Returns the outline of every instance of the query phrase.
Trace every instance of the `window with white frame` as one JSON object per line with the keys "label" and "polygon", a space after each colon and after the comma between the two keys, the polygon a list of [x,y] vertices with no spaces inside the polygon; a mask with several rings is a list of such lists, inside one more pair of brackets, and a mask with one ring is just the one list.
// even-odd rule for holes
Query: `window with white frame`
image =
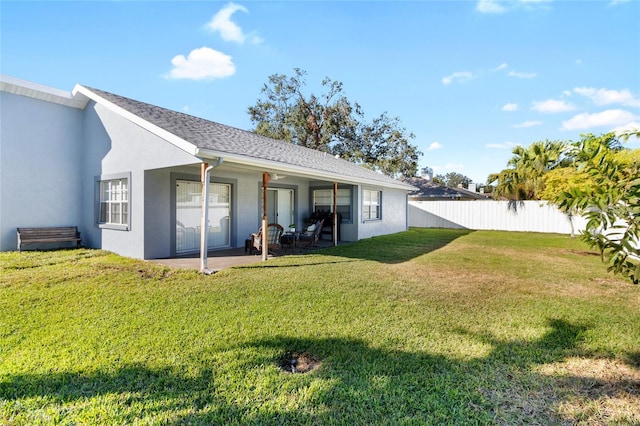
{"label": "window with white frame", "polygon": [[369,190],[363,189],[363,220],[377,220],[381,219],[381,191],[373,190]]}
{"label": "window with white frame", "polygon": [[[337,190],[336,205],[336,210],[340,215],[342,222],[349,223],[351,222],[351,188],[340,188]],[[313,191],[313,200],[314,212],[333,212],[333,189],[317,189]]]}
{"label": "window with white frame", "polygon": [[100,195],[99,224],[104,225],[129,226],[129,178],[116,178],[118,179],[100,180],[99,185],[99,191]]}

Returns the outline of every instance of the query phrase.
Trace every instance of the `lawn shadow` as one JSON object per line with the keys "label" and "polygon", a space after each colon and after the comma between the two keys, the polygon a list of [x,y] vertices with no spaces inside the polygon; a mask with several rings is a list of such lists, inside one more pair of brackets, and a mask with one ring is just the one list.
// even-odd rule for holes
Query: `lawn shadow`
{"label": "lawn shadow", "polygon": [[[304,260],[297,263],[289,262],[283,264],[271,262],[265,262],[253,264],[235,266],[234,269],[250,269],[273,268],[289,268],[305,266],[323,265],[336,264],[343,264],[356,262],[359,260],[317,260],[313,258],[310,259],[304,258]],[[306,254],[296,255],[299,256],[306,256]]]}
{"label": "lawn shadow", "polygon": [[637,369],[640,370],[640,352],[631,352],[626,354],[626,362],[629,366]]}
{"label": "lawn shadow", "polygon": [[[226,402],[216,391],[215,371],[210,368],[202,368],[197,376],[188,375],[174,368],[150,368],[140,364],[134,364],[112,371],[96,371],[87,373],[55,372],[44,374],[26,374],[8,375],[0,379],[0,401],[5,401],[5,414],[13,401],[36,400],[32,404],[50,407],[57,405],[68,415],[78,410],[61,407],[63,405],[78,403],[97,396],[118,395],[117,402],[102,403],[103,409],[114,410],[109,404],[117,404],[120,418],[112,423],[132,424],[143,418],[174,418],[175,424],[183,424],[183,415],[172,415],[167,413],[189,412],[196,413],[206,412],[210,424],[229,423],[223,420],[243,418],[246,414],[241,408]],[[84,423],[100,423],[104,421],[104,414],[94,409],[92,413],[96,419],[83,415]],[[25,403],[18,403],[14,409],[15,414],[25,410]],[[25,425],[31,422],[22,420]],[[163,424],[172,423],[164,420]],[[0,415],[0,423],[4,419]]]}
{"label": "lawn shadow", "polygon": [[[141,418],[152,419],[163,418],[162,424],[389,424],[408,423],[431,424],[525,424],[531,421],[547,420],[547,424],[561,424],[567,421],[557,416],[557,405],[563,401],[553,391],[554,379],[536,372],[537,365],[563,361],[571,356],[589,356],[581,351],[579,343],[588,327],[563,320],[550,320],[548,332],[539,339],[507,341],[490,335],[477,335],[477,340],[491,344],[491,349],[484,357],[465,360],[427,352],[413,352],[371,346],[364,340],[353,338],[325,338],[281,336],[244,343],[230,349],[247,355],[242,364],[237,386],[244,389],[257,389],[269,382],[274,388],[265,394],[256,393],[256,399],[238,399],[224,387],[230,383],[222,383],[224,375],[231,373],[222,365],[201,365],[196,374],[179,371],[175,367],[151,368],[141,365],[131,365],[112,371],[99,371],[86,373],[8,374],[0,378],[0,399],[5,401],[5,413],[11,402],[42,398],[45,406],[80,403],[91,397],[116,394],[120,410],[125,405],[125,418],[119,417],[117,422],[133,423]],[[322,365],[311,373],[295,374],[281,370],[282,355],[295,352],[313,354]],[[283,408],[273,402],[282,398],[296,401],[294,408]],[[564,376],[565,383],[577,387],[585,385],[580,376],[568,381]],[[269,377],[266,382],[256,383],[256,370]],[[594,392],[593,399],[602,396]],[[24,406],[19,401],[16,410]],[[475,334],[460,330],[470,336]]]}
{"label": "lawn shadow", "polygon": [[441,229],[431,228],[427,229],[413,228],[409,230],[394,234],[384,235],[367,238],[351,243],[342,244],[333,247],[320,249],[310,252],[363,260],[368,260],[390,264],[402,263],[446,246],[457,239],[476,231],[465,229]]}
{"label": "lawn shadow", "polygon": [[[557,409],[563,398],[577,392],[584,381],[577,377],[568,395],[557,395],[553,390],[553,382],[560,379],[537,373],[537,367],[543,364],[562,362],[572,356],[590,356],[580,348],[580,343],[589,326],[551,318],[548,322],[549,331],[537,340],[503,340],[491,335],[477,335],[477,340],[491,344],[492,349],[485,357],[468,360],[462,360],[426,352],[411,352],[372,347],[361,339],[325,338],[300,338],[285,336],[252,342],[253,346],[281,354],[308,353],[319,359],[323,366],[309,374],[310,381],[319,380],[337,385],[324,388],[313,396],[313,403],[325,407],[324,414],[306,419],[311,423],[330,423],[340,419],[349,423],[368,424],[416,422],[423,424],[525,424],[543,421],[547,424],[562,424],[568,422],[557,414]],[[274,359],[257,359],[257,363],[271,363],[278,368],[281,364],[282,356]],[[608,383],[610,387],[619,388],[626,385],[624,381]],[[591,396],[595,399],[604,396],[596,392]],[[467,336],[475,335],[461,330]]]}

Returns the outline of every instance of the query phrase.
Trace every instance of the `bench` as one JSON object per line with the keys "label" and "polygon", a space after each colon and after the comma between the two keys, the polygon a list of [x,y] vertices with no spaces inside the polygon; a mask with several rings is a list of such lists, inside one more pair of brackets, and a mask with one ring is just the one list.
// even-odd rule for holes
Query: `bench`
{"label": "bench", "polygon": [[76,242],[78,247],[80,247],[81,241],[80,233],[77,228],[77,226],[66,226],[62,227],[48,227],[26,228],[17,228],[17,245],[18,251],[22,251],[22,245],[27,244],[47,243],[68,242]]}

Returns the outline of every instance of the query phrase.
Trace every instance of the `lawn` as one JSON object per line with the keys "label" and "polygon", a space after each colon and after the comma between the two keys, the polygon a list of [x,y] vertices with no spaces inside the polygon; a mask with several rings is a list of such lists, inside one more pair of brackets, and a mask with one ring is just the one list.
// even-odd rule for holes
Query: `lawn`
{"label": "lawn", "polygon": [[210,276],[120,257],[103,251],[81,249],[43,252],[0,253],[0,424],[562,424],[640,424],[640,287],[606,273],[606,267],[581,241],[560,235],[432,229],[414,229],[400,234],[378,237],[298,256],[281,257],[257,265],[231,268]]}

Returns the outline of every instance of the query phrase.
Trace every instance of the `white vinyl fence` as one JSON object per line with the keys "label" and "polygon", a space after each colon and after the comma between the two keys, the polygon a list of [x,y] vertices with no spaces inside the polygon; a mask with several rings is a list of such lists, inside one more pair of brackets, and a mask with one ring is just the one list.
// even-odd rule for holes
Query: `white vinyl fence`
{"label": "white vinyl fence", "polygon": [[579,234],[586,226],[586,219],[577,215],[571,219],[555,207],[544,202],[536,201],[511,202],[507,201],[482,200],[474,201],[409,201],[409,226],[413,227],[436,228],[451,228],[481,230],[497,230],[550,233],[573,234]]}

